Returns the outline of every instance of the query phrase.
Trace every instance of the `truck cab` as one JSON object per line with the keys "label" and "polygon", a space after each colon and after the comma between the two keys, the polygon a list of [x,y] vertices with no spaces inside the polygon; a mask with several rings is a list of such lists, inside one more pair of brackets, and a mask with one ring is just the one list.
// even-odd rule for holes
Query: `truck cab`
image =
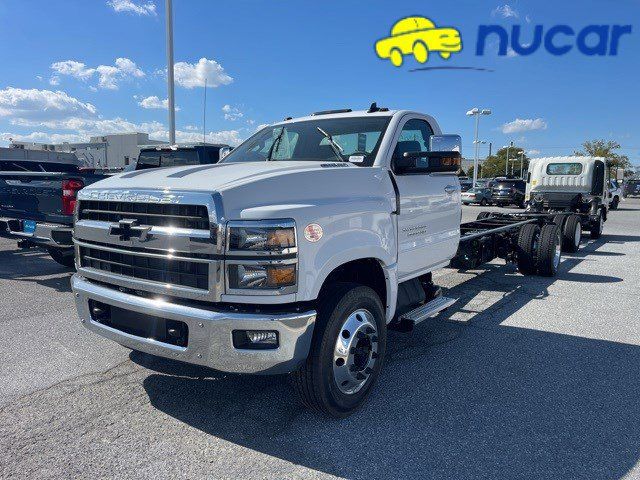
{"label": "truck cab", "polygon": [[[609,211],[609,170],[605,159],[600,157],[574,156],[566,156],[531,159],[529,167],[525,198],[531,210],[550,212],[572,212],[578,216],[583,230],[589,231],[592,238],[600,238]],[[573,235],[573,231],[566,234]]]}
{"label": "truck cab", "polygon": [[386,347],[386,333],[405,312],[415,312],[422,319],[454,302],[441,296],[431,281],[431,272],[448,264],[458,249],[461,213],[460,186],[455,172],[459,169],[461,140],[458,135],[442,135],[435,118],[418,112],[385,110],[373,104],[367,111],[325,111],[265,127],[234,149],[218,164],[156,169],[125,173],[80,190],[74,233],[77,268],[72,284],[81,321],[88,329],[135,350],[230,372],[261,374],[290,373],[303,404],[337,418],[348,415],[364,402],[380,371]]}

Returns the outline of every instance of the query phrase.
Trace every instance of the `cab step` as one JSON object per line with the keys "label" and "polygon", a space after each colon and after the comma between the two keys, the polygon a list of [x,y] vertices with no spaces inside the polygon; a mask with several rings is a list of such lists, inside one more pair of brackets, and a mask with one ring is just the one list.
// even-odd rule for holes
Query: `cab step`
{"label": "cab step", "polygon": [[412,310],[401,315],[399,319],[391,323],[388,327],[392,330],[404,332],[408,332],[412,331],[414,326],[428,318],[432,317],[449,307],[456,302],[456,299],[443,296],[438,296],[432,300]]}

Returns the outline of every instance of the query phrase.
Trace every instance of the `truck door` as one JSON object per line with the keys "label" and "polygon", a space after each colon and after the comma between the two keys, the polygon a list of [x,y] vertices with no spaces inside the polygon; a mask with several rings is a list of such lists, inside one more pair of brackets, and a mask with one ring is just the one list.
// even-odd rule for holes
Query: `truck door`
{"label": "truck door", "polygon": [[[400,197],[400,212],[398,218],[398,276],[400,280],[405,280],[432,270],[452,258],[457,250],[460,230],[460,190],[457,176],[453,174],[425,174],[407,173],[395,175]],[[429,151],[429,138],[434,131],[426,120],[419,118],[413,118],[406,121],[402,127],[393,153],[394,157],[410,151]]]}

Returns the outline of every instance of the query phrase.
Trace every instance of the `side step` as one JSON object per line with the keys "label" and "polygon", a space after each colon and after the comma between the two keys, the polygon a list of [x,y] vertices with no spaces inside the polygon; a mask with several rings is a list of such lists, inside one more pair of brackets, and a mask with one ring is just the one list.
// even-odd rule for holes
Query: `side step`
{"label": "side step", "polygon": [[403,332],[408,332],[412,330],[414,326],[428,318],[432,317],[449,307],[456,302],[456,299],[443,296],[438,296],[438,297],[425,304],[418,307],[404,314],[396,321],[392,324],[389,325],[390,329]]}

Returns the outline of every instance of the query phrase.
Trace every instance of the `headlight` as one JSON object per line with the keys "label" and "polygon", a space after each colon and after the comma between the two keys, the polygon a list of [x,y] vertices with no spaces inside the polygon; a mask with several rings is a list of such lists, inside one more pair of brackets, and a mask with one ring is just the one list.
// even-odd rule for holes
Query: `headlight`
{"label": "headlight", "polygon": [[292,221],[275,222],[267,226],[261,224],[261,222],[234,222],[229,224],[229,242],[228,247],[229,251],[236,251],[269,252],[267,253],[277,252],[288,253],[287,250],[296,247],[295,229]]}
{"label": "headlight", "polygon": [[271,264],[232,264],[228,266],[229,282],[230,289],[278,289],[284,287],[294,286],[296,283],[296,264],[281,265]]}

